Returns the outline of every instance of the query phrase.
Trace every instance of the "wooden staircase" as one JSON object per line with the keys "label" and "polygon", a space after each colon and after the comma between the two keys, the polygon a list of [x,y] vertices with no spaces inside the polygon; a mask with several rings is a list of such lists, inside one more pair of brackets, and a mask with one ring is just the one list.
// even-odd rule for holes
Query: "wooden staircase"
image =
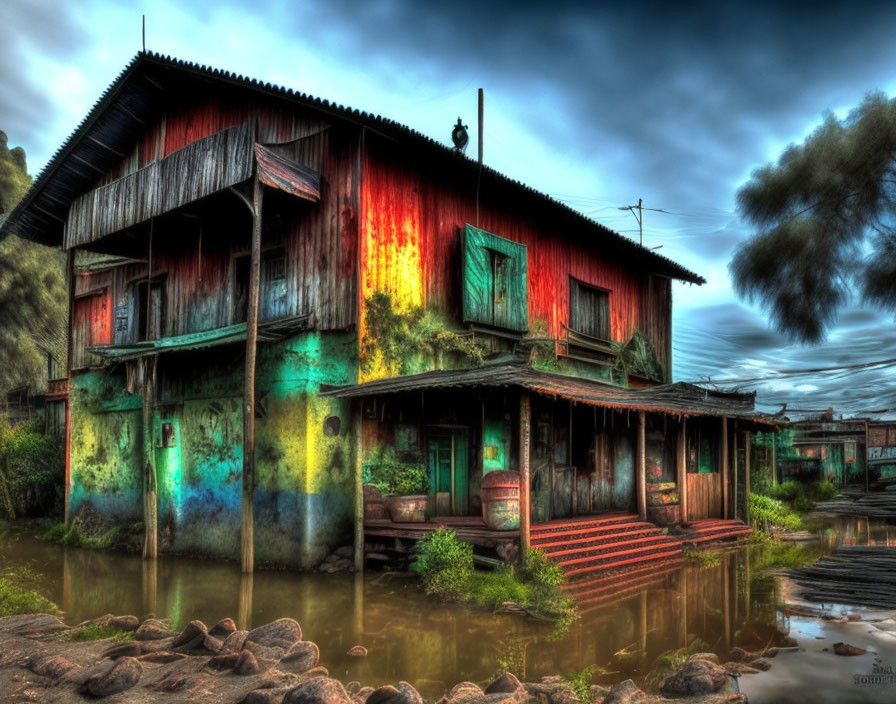
{"label": "wooden staircase", "polygon": [[661,529],[651,523],[639,520],[635,514],[614,513],[557,520],[530,526],[531,546],[543,550],[547,557],[563,568],[566,578],[588,573],[635,567],[648,562],[662,562],[681,559],[682,545],[680,541],[663,533]]}
{"label": "wooden staircase", "polygon": [[704,519],[702,520],[692,521],[685,525],[677,528],[677,537],[684,545],[692,546],[707,542],[732,539],[741,540],[752,534],[752,528],[739,520],[713,519]]}

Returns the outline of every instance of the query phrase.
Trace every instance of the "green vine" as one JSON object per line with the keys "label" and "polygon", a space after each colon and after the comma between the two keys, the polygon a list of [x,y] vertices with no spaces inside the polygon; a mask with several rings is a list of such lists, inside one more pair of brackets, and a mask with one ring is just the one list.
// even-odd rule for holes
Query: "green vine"
{"label": "green vine", "polygon": [[614,369],[625,374],[626,378],[631,375],[638,376],[656,381],[662,381],[664,376],[662,365],[646,337],[639,331],[635,331],[630,339],[626,343],[612,342],[616,358]]}
{"label": "green vine", "polygon": [[482,366],[487,348],[471,335],[460,334],[447,330],[448,324],[442,317],[419,306],[412,307],[406,312],[396,309],[389,294],[378,292],[365,299],[365,321],[367,332],[361,346],[361,365],[363,372],[372,372],[379,358],[390,375],[407,374],[429,368],[440,368],[443,355],[458,355],[470,366]]}

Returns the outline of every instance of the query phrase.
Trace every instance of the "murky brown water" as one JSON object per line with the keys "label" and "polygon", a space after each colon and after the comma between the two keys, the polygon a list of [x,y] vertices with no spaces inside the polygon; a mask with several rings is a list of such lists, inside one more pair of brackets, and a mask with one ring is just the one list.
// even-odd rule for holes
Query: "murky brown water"
{"label": "murky brown water", "polygon": [[[455,604],[440,604],[426,597],[412,575],[374,572],[361,576],[259,570],[254,576],[241,575],[237,563],[170,557],[149,564],[137,556],[70,548],[40,541],[20,526],[0,526],[0,564],[5,569],[26,564],[42,576],[39,591],[62,607],[70,624],[108,613],[153,614],[171,619],[178,627],[195,618],[210,624],[230,615],[245,629],[287,616],[300,621],[306,637],[320,646],[322,662],[336,678],[375,686],[407,679],[427,698],[437,698],[445,688],[463,680],[484,681],[507,666],[529,679],[551,674],[566,674],[594,665],[607,674],[596,680],[617,681],[630,676],[643,685],[658,655],[702,640],[700,647],[725,655],[732,644],[759,647],[776,642],[790,630],[789,620],[778,609],[778,589],[775,579],[758,570],[762,557],[748,548],[723,554],[720,565],[706,568],[689,564],[661,574],[659,568],[644,577],[645,583],[633,586],[632,580],[613,588],[605,600],[582,605],[583,617],[558,639],[551,627],[516,615],[499,615]],[[818,551],[843,543],[896,544],[896,527],[868,524],[862,519],[831,522]],[[344,655],[356,643],[368,647],[369,656],[360,660]]]}

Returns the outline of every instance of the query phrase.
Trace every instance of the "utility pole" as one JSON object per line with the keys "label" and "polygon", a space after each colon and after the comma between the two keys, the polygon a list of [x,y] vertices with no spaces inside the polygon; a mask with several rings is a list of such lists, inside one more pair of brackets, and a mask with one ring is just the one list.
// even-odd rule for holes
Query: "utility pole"
{"label": "utility pole", "polygon": [[[643,213],[642,200],[640,197],[637,205],[625,206],[619,207],[620,210],[629,210],[633,214],[639,225],[639,244],[643,247]],[[637,214],[635,214],[635,209],[637,209]]]}

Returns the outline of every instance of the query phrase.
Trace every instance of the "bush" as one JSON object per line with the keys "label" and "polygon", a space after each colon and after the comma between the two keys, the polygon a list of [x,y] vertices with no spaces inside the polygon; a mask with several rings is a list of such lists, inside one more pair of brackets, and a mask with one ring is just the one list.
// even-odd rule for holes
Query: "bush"
{"label": "bush", "polygon": [[10,514],[9,518],[61,513],[64,494],[64,441],[60,438],[40,432],[36,422],[21,423],[15,426],[10,426],[5,416],[0,416],[0,500],[0,511]]}
{"label": "bush", "polygon": [[458,599],[467,595],[473,572],[473,550],[471,544],[458,540],[455,531],[445,528],[441,528],[430,533],[416,544],[414,550],[417,556],[411,568],[421,575],[426,593],[447,599]]}
{"label": "bush", "polygon": [[58,615],[62,613],[56,604],[45,598],[33,588],[40,580],[39,576],[27,568],[20,568],[0,576],[0,616],[36,613],[45,613]]}
{"label": "bush", "polygon": [[766,494],[771,498],[786,501],[794,501],[805,496],[804,486],[800,483],[795,481],[789,481],[778,485],[769,487]]}
{"label": "bush", "polygon": [[840,493],[835,484],[827,480],[820,480],[810,484],[807,490],[807,495],[809,499],[816,502],[829,501],[836,497]]}
{"label": "bush", "polygon": [[546,587],[557,587],[563,580],[564,575],[561,568],[548,559],[542,550],[535,548],[528,548],[523,568],[520,576],[525,580],[529,581],[536,585]]}
{"label": "bush", "polygon": [[781,501],[759,494],[751,493],[748,498],[748,517],[753,528],[767,534],[771,534],[779,530],[783,530],[792,532],[801,530],[804,526],[801,517],[786,506]]}
{"label": "bush", "polygon": [[385,495],[394,495],[401,496],[423,494],[427,493],[429,486],[428,477],[422,463],[407,462],[398,458],[394,448],[381,442],[370,461],[365,463],[363,482],[377,488]]}

